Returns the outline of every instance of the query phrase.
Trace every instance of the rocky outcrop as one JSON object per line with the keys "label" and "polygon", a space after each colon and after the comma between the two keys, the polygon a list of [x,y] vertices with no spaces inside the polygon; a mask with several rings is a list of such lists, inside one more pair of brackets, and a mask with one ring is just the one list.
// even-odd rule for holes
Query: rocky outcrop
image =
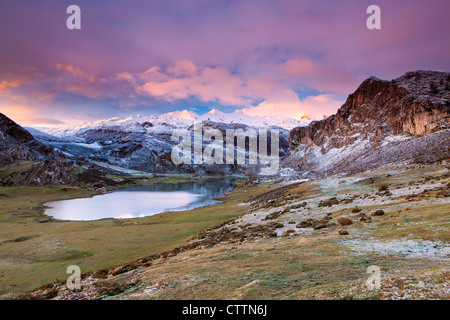
{"label": "rocky outcrop", "polygon": [[293,168],[307,175],[321,176],[333,173],[358,171],[397,161],[417,161],[430,162],[439,160],[450,156],[450,73],[427,71],[406,72],[402,77],[389,81],[382,80],[372,77],[364,81],[354,93],[350,95],[344,105],[333,115],[324,120],[312,122],[309,126],[295,128],[290,132],[289,139],[290,154],[284,162],[284,166]]}
{"label": "rocky outcrop", "polygon": [[4,115],[0,113],[0,138],[10,137],[20,143],[25,143],[34,140],[34,137],[27,131],[10,119]]}
{"label": "rocky outcrop", "polygon": [[0,113],[0,168],[13,164],[20,160],[27,160],[23,166],[17,166],[8,171],[6,175],[0,172],[0,185],[16,186],[25,184],[28,185],[38,186],[46,184],[50,184],[65,183],[67,179],[66,169],[73,166],[72,162],[68,162],[60,156],[55,154],[53,148],[38,141],[26,130],[16,123],[4,115]]}
{"label": "rocky outcrop", "polygon": [[53,149],[50,147],[36,140],[31,134],[16,123],[4,115],[0,113],[0,165],[12,164],[16,159],[35,160],[43,160],[54,156]]}
{"label": "rocky outcrop", "polygon": [[52,160],[44,160],[39,162],[32,162],[27,166],[18,170],[11,170],[7,176],[0,175],[0,185],[9,186],[20,186],[22,185],[39,186],[51,184],[64,184],[69,182],[67,176],[66,169],[74,165],[70,162],[63,162]]}

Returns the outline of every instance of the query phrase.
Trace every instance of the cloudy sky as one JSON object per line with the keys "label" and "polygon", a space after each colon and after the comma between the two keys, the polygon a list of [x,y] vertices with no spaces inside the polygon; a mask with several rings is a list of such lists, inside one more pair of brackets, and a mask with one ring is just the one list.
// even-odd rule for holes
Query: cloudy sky
{"label": "cloudy sky", "polygon": [[[298,118],[303,112],[319,119],[334,112],[365,78],[372,75],[389,80],[416,69],[450,71],[450,0],[325,1],[315,0],[167,0],[156,1],[78,0],[0,0],[0,111],[20,124],[47,127],[133,114],[154,115],[186,109],[202,114],[214,108],[227,112],[245,108],[247,113],[261,115],[279,114]],[[375,4],[381,8],[381,30],[370,30],[366,28],[367,6]],[[81,7],[81,30],[68,30],[66,9],[71,3]]]}

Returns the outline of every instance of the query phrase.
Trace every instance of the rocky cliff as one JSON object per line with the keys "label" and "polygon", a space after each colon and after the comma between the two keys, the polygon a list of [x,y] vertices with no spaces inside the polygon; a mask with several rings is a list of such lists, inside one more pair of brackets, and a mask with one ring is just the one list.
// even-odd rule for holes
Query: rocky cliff
{"label": "rocky cliff", "polygon": [[290,154],[282,164],[310,176],[319,176],[342,172],[355,172],[389,163],[403,161],[434,162],[450,156],[450,73],[429,71],[413,71],[389,82],[372,77],[364,81],[354,93],[350,94],[344,105],[335,114],[321,121],[316,121],[305,127],[298,127],[291,130],[289,137]]}
{"label": "rocky cliff", "polygon": [[0,113],[0,165],[3,165],[13,163],[17,159],[40,160],[53,156],[53,149],[38,141],[27,131],[19,125],[4,115]]}
{"label": "rocky cliff", "polygon": [[38,141],[26,130],[16,123],[4,115],[0,113],[0,169],[4,169],[8,165],[17,165],[16,168],[11,168],[6,173],[0,170],[0,185],[20,185],[24,184],[33,185],[39,185],[55,183],[63,183],[66,179],[66,167],[71,166],[71,162],[65,162],[63,158],[55,154],[53,148]]}

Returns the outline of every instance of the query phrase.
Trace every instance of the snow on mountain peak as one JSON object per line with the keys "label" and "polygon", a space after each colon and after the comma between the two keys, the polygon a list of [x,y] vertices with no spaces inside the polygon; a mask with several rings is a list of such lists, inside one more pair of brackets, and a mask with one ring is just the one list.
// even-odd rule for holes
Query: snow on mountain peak
{"label": "snow on mountain peak", "polygon": [[219,110],[214,108],[215,109],[210,110],[207,114],[214,115],[224,115],[224,113],[220,111]]}
{"label": "snow on mountain peak", "polygon": [[231,113],[224,113],[217,109],[213,109],[201,116],[194,112],[186,110],[169,112],[158,116],[150,116],[148,117],[135,114],[127,118],[115,117],[96,121],[88,122],[78,125],[53,128],[46,131],[46,133],[58,136],[72,136],[88,130],[97,129],[105,129],[109,127],[120,126],[125,131],[142,131],[141,123],[150,122],[155,126],[151,129],[146,129],[151,131],[159,130],[157,126],[168,126],[186,128],[192,125],[192,121],[210,121],[222,123],[234,124],[238,123],[256,127],[278,126],[289,130],[295,127],[308,125],[310,119],[306,114],[302,114],[300,119],[285,118],[279,115],[267,116],[254,116],[246,114],[244,109],[238,109]]}

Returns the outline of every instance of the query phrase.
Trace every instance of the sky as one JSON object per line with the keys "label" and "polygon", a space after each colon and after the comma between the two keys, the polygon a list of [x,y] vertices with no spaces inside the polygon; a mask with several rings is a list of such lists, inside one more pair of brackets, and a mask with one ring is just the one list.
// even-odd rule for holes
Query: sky
{"label": "sky", "polygon": [[[214,108],[228,113],[240,108],[250,115],[281,115],[298,119],[305,113],[316,120],[334,114],[362,81],[370,76],[391,80],[413,70],[450,71],[450,1],[446,0],[370,0],[321,0],[163,0],[153,1],[131,0],[126,1],[110,0],[0,0],[0,111],[21,125],[46,128],[133,114],[154,115],[185,109],[203,114]],[[70,30],[66,27],[67,7],[74,4],[81,8],[81,30]],[[366,25],[368,5],[377,4],[381,10],[381,30],[369,30]]]}

